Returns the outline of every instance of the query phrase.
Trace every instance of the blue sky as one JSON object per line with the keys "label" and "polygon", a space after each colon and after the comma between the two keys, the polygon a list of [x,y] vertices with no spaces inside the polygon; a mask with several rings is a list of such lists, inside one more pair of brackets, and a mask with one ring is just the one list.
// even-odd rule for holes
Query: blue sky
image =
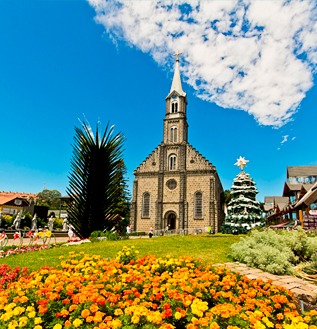
{"label": "blue sky", "polygon": [[285,4],[281,1],[210,1],[206,8],[196,0],[190,6],[181,0],[178,6],[166,6],[160,1],[131,1],[123,2],[99,0],[0,0],[0,111],[1,115],[0,142],[0,190],[38,193],[45,188],[59,190],[63,195],[68,185],[74,128],[87,119],[93,128],[99,120],[104,128],[109,122],[115,126],[115,132],[121,132],[126,136],[124,157],[128,172],[129,186],[132,186],[134,170],[162,140],[165,99],[170,90],[174,61],[173,53],[178,49],[183,51],[182,64],[183,89],[187,92],[188,104],[189,142],[216,167],[224,188],[228,190],[240,169],[233,165],[241,155],[250,161],[245,169],[257,183],[259,201],[268,195],[281,195],[286,177],[286,166],[317,165],[317,156],[314,130],[317,114],[316,64],[317,60],[316,3],[307,1],[291,1]]}

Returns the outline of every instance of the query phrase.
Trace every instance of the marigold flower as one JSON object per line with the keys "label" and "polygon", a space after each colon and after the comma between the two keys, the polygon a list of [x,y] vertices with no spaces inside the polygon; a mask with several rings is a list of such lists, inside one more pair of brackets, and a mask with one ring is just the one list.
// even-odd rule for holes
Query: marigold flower
{"label": "marigold flower", "polygon": [[94,304],[92,304],[89,309],[90,309],[91,312],[94,313],[98,311],[99,309],[98,305]]}
{"label": "marigold flower", "polygon": [[71,312],[77,309],[79,307],[77,305],[73,304],[71,306],[70,304],[69,311],[70,312]]}
{"label": "marigold flower", "polygon": [[62,329],[62,325],[58,323],[59,324],[55,324],[53,328],[54,329]]}
{"label": "marigold flower", "polygon": [[71,322],[68,320],[66,320],[64,324],[65,327],[67,327],[71,326]]}
{"label": "marigold flower", "polygon": [[90,315],[90,311],[88,309],[84,309],[81,313],[81,316],[85,319]]}
{"label": "marigold flower", "polygon": [[176,320],[180,320],[178,319],[182,318],[182,314],[181,313],[177,311],[178,312],[175,312],[174,316]]}
{"label": "marigold flower", "polygon": [[131,319],[131,322],[135,324],[139,323],[140,318],[138,317],[140,316],[134,315],[133,315]]}
{"label": "marigold flower", "polygon": [[29,319],[25,316],[21,317],[19,319],[19,327],[23,327],[27,324],[28,320]]}
{"label": "marigold flower", "polygon": [[119,308],[114,311],[114,315],[118,316],[123,314],[123,311]]}
{"label": "marigold flower", "polygon": [[75,328],[76,328],[80,327],[83,322],[81,319],[78,318],[74,320],[73,323],[72,323]]}

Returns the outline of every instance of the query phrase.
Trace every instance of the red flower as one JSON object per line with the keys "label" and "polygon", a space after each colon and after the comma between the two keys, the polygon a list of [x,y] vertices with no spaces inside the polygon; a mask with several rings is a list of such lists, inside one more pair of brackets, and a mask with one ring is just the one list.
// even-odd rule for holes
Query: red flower
{"label": "red flower", "polygon": [[33,236],[33,233],[31,229],[30,231],[26,233],[27,237],[30,238]]}
{"label": "red flower", "polygon": [[14,239],[15,240],[20,238],[20,233],[19,232],[15,232],[13,237]]}

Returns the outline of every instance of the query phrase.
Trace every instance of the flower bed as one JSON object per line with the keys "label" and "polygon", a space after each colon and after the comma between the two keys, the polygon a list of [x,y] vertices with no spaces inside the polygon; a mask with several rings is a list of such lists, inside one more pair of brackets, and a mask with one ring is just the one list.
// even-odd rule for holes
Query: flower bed
{"label": "flower bed", "polygon": [[95,329],[118,328],[132,329],[136,328],[159,329],[185,328],[189,329],[204,328],[224,328],[228,329],[249,328],[259,329],[270,328],[302,328],[317,329],[317,311],[312,311],[303,316],[298,313],[292,295],[284,289],[259,280],[252,280],[231,272],[224,267],[212,267],[192,258],[184,257],[178,259],[164,258],[156,258],[149,255],[137,259],[136,249],[124,247],[115,259],[103,259],[99,256],[90,256],[83,253],[70,253],[67,258],[61,259],[61,268],[44,268],[9,282],[6,288],[0,292],[0,328],[32,328],[36,329],[91,328]]}
{"label": "flower bed", "polygon": [[4,250],[0,250],[0,258],[6,257],[18,254],[36,251],[49,249],[54,247],[56,245],[42,244],[44,245],[33,244],[35,245],[28,246],[24,246],[20,247],[12,246],[8,248],[6,248],[5,252]]}

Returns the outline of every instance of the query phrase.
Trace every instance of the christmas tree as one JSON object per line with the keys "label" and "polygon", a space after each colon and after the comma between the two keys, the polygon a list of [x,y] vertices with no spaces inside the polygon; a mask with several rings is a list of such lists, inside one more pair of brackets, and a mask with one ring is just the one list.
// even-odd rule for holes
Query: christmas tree
{"label": "christmas tree", "polygon": [[255,185],[256,185],[252,178],[244,171],[244,168],[249,161],[240,156],[240,157],[235,164],[241,169],[240,173],[235,178],[230,192],[231,200],[228,204],[228,208],[227,209],[228,213],[225,219],[225,223],[222,227],[222,232],[225,233],[237,234],[242,233],[247,233],[252,228],[256,226],[264,226],[264,220],[261,214],[262,212],[259,201],[256,200],[256,195],[258,192]]}

